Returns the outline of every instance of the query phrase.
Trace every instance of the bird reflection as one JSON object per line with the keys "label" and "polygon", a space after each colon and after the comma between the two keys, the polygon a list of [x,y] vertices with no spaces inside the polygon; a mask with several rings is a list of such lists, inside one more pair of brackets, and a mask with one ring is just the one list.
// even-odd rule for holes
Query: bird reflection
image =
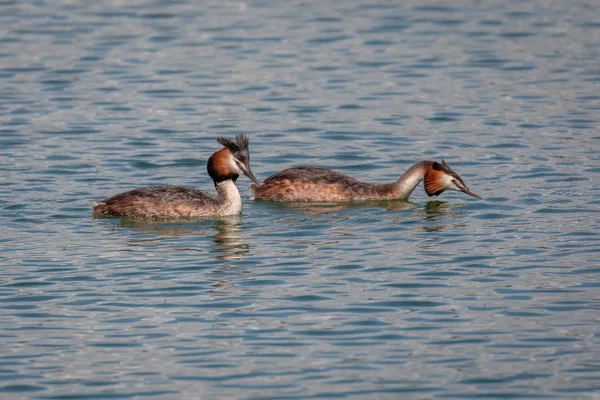
{"label": "bird reflection", "polygon": [[313,202],[272,202],[256,200],[257,203],[262,203],[275,208],[286,209],[300,212],[307,215],[322,214],[350,209],[373,208],[384,208],[388,211],[402,211],[409,210],[419,207],[415,204],[404,200],[390,200],[362,201],[341,203]]}
{"label": "bird reflection", "polygon": [[[423,219],[426,221],[435,223],[446,219],[445,217],[451,213],[451,207],[450,203],[439,201],[430,201],[425,204],[424,210],[424,215]],[[423,230],[426,232],[442,232],[447,226],[447,224],[436,224],[438,225],[423,226]]]}
{"label": "bird reflection", "polygon": [[[208,251],[214,254],[216,259],[223,260],[239,260],[249,252],[248,245],[243,243],[241,233],[241,215],[233,215],[210,219],[193,219],[183,222],[179,220],[175,221],[163,220],[156,221],[121,218],[121,225],[125,227],[134,228],[137,235],[146,234],[160,235],[160,237],[146,238],[132,238],[131,244],[135,246],[152,244],[158,246],[172,246],[172,242],[165,240],[165,237],[190,237],[197,236],[212,237],[214,245]],[[188,248],[175,250],[178,251],[194,251],[194,249]]]}
{"label": "bird reflection", "polygon": [[[442,232],[448,227],[463,227],[468,226],[464,223],[460,223],[458,222],[466,216],[460,212],[461,208],[461,204],[452,203],[448,203],[440,201],[431,201],[425,204],[423,211],[423,220],[432,223],[422,227],[424,232]],[[435,236],[431,238],[435,240]]]}
{"label": "bird reflection", "polygon": [[209,252],[217,254],[216,258],[222,260],[238,260],[243,258],[243,256],[249,253],[249,246],[242,241],[241,232],[241,216],[239,215],[226,217],[216,222],[215,227],[217,232],[214,236],[214,242],[221,247],[216,247]]}

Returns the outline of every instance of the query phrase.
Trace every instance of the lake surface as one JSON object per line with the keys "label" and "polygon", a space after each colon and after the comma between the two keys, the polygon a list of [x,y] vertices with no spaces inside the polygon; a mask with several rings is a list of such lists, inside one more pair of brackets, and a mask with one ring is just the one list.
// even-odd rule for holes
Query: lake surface
{"label": "lake surface", "polygon": [[[593,2],[579,1],[405,1],[272,2],[208,1],[8,1],[0,2],[0,398],[61,399],[296,399],[319,398],[384,399],[600,399],[600,10]],[[365,181],[389,182],[420,159],[445,159],[484,200],[451,191],[431,199],[418,187],[409,202],[325,206],[276,204],[251,201],[247,178],[237,180],[244,202],[243,216],[220,220],[160,223],[92,219],[90,202],[144,185],[183,184],[215,192],[204,165],[219,147],[214,138],[248,132],[254,173],[261,179],[284,168],[304,164],[333,168]]]}

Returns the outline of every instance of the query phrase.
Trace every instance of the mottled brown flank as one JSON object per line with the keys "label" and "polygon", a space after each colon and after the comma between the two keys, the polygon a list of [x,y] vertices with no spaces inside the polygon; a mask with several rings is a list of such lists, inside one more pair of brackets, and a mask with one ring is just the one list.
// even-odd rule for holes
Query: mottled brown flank
{"label": "mottled brown flank", "polygon": [[437,196],[444,192],[446,188],[445,187],[444,178],[446,174],[440,170],[433,167],[427,169],[424,179],[424,188],[428,196]]}
{"label": "mottled brown flank", "polygon": [[352,199],[344,185],[336,184],[315,183],[298,180],[282,179],[266,184],[252,186],[255,191],[255,197],[259,199],[275,201],[290,201],[335,202],[348,200]]}
{"label": "mottled brown flank", "polygon": [[178,186],[164,186],[160,187],[150,187],[140,188],[111,197],[100,202],[93,208],[93,215],[97,217],[122,216],[147,219],[193,217],[206,215],[206,211],[215,206],[218,201],[207,193],[198,189]]}
{"label": "mottled brown flank", "polygon": [[173,218],[188,217],[192,216],[194,209],[184,204],[170,203],[159,203],[139,198],[125,198],[121,201],[113,204],[105,204],[101,203],[94,208],[94,216],[125,216],[148,219],[159,218]]}
{"label": "mottled brown flank", "polygon": [[266,179],[262,185],[251,185],[256,199],[274,201],[305,202],[339,202],[357,200],[376,200],[396,198],[392,184],[374,184],[362,182],[338,172],[314,167],[297,167],[284,170]]}

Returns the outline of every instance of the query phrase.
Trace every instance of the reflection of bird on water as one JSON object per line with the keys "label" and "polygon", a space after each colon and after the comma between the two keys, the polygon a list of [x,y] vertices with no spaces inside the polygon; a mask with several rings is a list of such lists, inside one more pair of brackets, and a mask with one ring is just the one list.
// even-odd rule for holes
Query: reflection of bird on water
{"label": "reflection of bird on water", "polygon": [[[165,240],[164,236],[173,237],[188,237],[197,236],[210,237],[214,238],[213,245],[208,251],[211,253],[216,253],[215,258],[223,260],[233,260],[240,259],[249,252],[247,244],[243,243],[241,233],[241,215],[232,215],[217,218],[219,219],[201,219],[189,220],[184,223],[177,219],[156,221],[133,219],[124,219],[120,221],[122,226],[134,228],[137,233],[162,235],[162,237],[140,239],[137,242],[138,246],[142,241],[145,245],[151,243],[157,246],[172,246],[173,243]],[[192,250],[189,247],[185,250]]]}
{"label": "reflection of bird on water", "polygon": [[242,259],[244,255],[249,254],[249,246],[242,242],[242,238],[240,233],[241,229],[241,217],[238,215],[234,215],[216,221],[215,227],[217,231],[214,237],[214,242],[221,247],[216,247],[210,251],[213,253],[219,253],[220,255],[215,257],[222,260],[231,260]]}
{"label": "reflection of bird on water", "polygon": [[[449,203],[444,202],[440,201],[430,201],[425,204],[424,211],[424,220],[430,222],[434,222],[438,223],[447,219],[446,217],[453,214],[453,210],[457,207]],[[427,232],[440,232],[444,230],[447,226],[447,224],[438,224],[440,225],[428,226],[424,226],[423,230]],[[457,216],[454,216],[453,219],[457,219]]]}
{"label": "reflection of bird on water", "polygon": [[[121,226],[134,229],[128,240],[129,246],[142,249],[145,255],[150,251],[154,250],[171,253],[175,256],[180,253],[189,254],[208,252],[213,261],[206,262],[206,256],[198,257],[199,270],[206,279],[211,282],[208,292],[217,296],[225,296],[230,295],[232,290],[243,290],[235,286],[235,282],[245,278],[248,273],[247,269],[239,268],[234,262],[244,258],[249,252],[249,245],[243,242],[242,231],[242,215],[233,215],[215,218],[198,218],[187,220],[182,223],[181,219],[151,220],[145,220],[124,218],[120,220]],[[191,240],[170,240],[174,237],[178,238],[191,238]],[[185,243],[186,247],[174,248],[178,243]],[[191,242],[198,246],[189,246]]]}
{"label": "reflection of bird on water", "polygon": [[435,220],[440,217],[449,215],[451,213],[453,206],[449,203],[441,201],[430,201],[425,204],[424,210],[425,212],[425,220]]}
{"label": "reflection of bird on water", "polygon": [[285,202],[273,203],[273,206],[291,210],[309,215],[314,215],[323,214],[350,209],[371,208],[384,208],[388,211],[401,211],[413,209],[417,207],[416,204],[400,200],[378,200],[374,201],[359,201],[361,202],[352,201],[340,203],[314,202]]}

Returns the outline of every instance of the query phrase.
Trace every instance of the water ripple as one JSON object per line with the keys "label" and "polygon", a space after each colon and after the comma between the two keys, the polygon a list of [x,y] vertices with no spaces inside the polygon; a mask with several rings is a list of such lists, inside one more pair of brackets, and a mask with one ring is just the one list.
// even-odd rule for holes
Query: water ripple
{"label": "water ripple", "polygon": [[[5,397],[57,398],[246,398],[250,399],[361,398],[594,398],[598,391],[598,256],[599,252],[597,135],[600,73],[597,66],[598,11],[581,1],[539,5],[500,2],[436,4],[353,1],[337,3],[183,2],[97,3],[0,2],[0,80],[2,84],[0,111],[0,308],[3,374],[0,390]],[[445,159],[485,201],[477,201],[454,191],[430,200],[419,186],[408,201],[346,204],[275,204],[250,200],[249,180],[237,180],[244,204],[242,217],[215,221],[153,222],[91,219],[90,202],[142,185],[177,184],[194,186],[215,194],[204,165],[218,146],[214,137],[249,133],[253,171],[262,179],[284,168],[304,164],[333,168],[365,181],[391,182],[420,159]]]}

